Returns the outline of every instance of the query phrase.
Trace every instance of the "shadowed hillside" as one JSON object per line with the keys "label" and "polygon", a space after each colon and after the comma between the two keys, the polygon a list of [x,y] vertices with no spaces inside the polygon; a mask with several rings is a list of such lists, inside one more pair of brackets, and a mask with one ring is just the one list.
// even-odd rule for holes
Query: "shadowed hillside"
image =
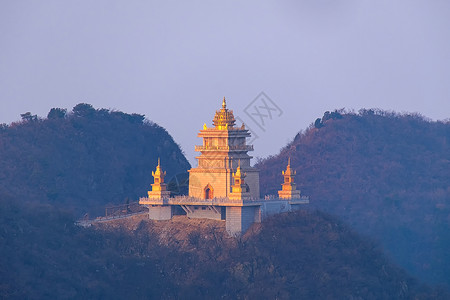
{"label": "shadowed hillside", "polygon": [[0,298],[5,299],[174,299],[419,299],[448,299],[449,294],[422,286],[388,261],[372,243],[365,241],[334,218],[319,212],[299,212],[273,217],[242,239],[232,239],[223,233],[223,223],[211,221],[193,223],[182,219],[158,222],[147,220],[126,226],[104,226],[87,229],[76,227],[71,216],[48,205],[25,206],[1,195],[0,237]]}
{"label": "shadowed hillside", "polygon": [[363,110],[358,114],[337,112],[327,113],[305,132],[300,132],[290,144],[283,148],[279,155],[264,160],[256,166],[261,170],[261,187],[263,195],[276,193],[281,182],[280,174],[290,156],[293,168],[297,170],[296,180],[303,194],[311,197],[310,205],[319,209],[341,217],[354,228],[379,240],[388,253],[400,264],[417,276],[429,282],[450,284],[450,123],[428,121],[417,115],[399,115],[381,111]]}
{"label": "shadowed hillside", "polygon": [[124,203],[128,197],[131,201],[136,201],[139,196],[144,196],[152,181],[151,172],[156,166],[158,157],[160,157],[169,178],[174,175],[185,171],[191,167],[179,147],[165,129],[145,119],[143,115],[125,113],[103,109],[94,109],[90,104],[79,104],[68,114],[65,109],[53,108],[46,119],[41,119],[28,113],[22,115],[23,121],[9,125],[3,124],[0,128],[0,192],[16,196],[23,201],[36,200],[75,209],[78,214],[89,212],[95,214],[103,213],[105,204],[113,204]]}

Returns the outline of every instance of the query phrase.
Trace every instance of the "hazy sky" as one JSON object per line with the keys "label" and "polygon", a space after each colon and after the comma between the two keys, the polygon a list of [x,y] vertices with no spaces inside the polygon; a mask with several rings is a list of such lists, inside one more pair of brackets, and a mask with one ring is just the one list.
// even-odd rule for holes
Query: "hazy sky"
{"label": "hazy sky", "polygon": [[[108,108],[139,113],[166,128],[183,149],[190,161],[194,162],[194,145],[202,142],[195,136],[205,123],[210,126],[215,110],[220,108],[223,96],[227,96],[228,106],[256,135],[254,157],[275,154],[300,130],[304,129],[327,110],[340,109],[379,108],[401,112],[418,112],[433,119],[446,119],[450,117],[450,0],[380,0],[240,1],[44,1],[4,1],[0,2],[0,124],[20,120],[20,114],[29,111],[44,118],[52,107],[72,109],[77,103],[86,102],[97,108]],[[255,99],[263,91],[270,99]]]}

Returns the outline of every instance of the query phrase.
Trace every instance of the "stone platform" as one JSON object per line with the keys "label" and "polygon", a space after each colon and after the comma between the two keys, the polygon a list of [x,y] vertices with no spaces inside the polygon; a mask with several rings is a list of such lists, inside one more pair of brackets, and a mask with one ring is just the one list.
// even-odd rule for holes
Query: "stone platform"
{"label": "stone platform", "polygon": [[153,220],[169,220],[175,215],[187,215],[188,218],[203,218],[217,220],[221,220],[226,222],[226,229],[229,234],[235,236],[242,234],[254,223],[259,223],[265,218],[275,214],[292,211],[299,209],[301,205],[310,203],[308,197],[302,197],[298,199],[282,199],[278,198],[264,199],[252,199],[240,200],[224,198],[203,199],[185,196],[186,197],[162,198],[158,199],[140,198],[139,203],[146,206],[149,210],[149,218]]}

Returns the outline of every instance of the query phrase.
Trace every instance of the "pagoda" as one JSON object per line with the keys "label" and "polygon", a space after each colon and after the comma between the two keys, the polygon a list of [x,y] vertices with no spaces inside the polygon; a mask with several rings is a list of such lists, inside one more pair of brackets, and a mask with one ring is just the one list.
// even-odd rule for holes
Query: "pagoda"
{"label": "pagoda", "polygon": [[251,199],[251,195],[249,191],[249,187],[245,182],[244,180],[247,175],[247,174],[243,172],[240,165],[240,160],[239,163],[238,167],[236,171],[233,175],[234,184],[231,187],[231,192],[229,196],[230,201],[231,200],[246,200]]}
{"label": "pagoda", "polygon": [[282,190],[278,192],[279,198],[282,199],[299,199],[301,198],[300,194],[300,190],[296,190],[296,185],[294,182],[294,178],[296,174],[296,171],[291,169],[290,159],[289,157],[287,167],[285,171],[281,171],[284,179],[284,183],[282,185]]}
{"label": "pagoda", "polygon": [[152,175],[154,178],[154,183],[150,186],[152,186],[152,190],[148,192],[148,198],[151,199],[158,199],[169,198],[170,196],[170,191],[167,191],[167,184],[164,183],[164,178],[166,174],[166,172],[161,170],[160,160],[158,157],[158,164],[156,168],[156,171],[152,171]]}
{"label": "pagoda", "polygon": [[259,177],[259,171],[255,168],[251,167],[250,162],[252,157],[247,154],[249,151],[253,151],[253,146],[246,144],[246,138],[250,137],[250,134],[243,123],[239,128],[235,126],[236,121],[232,110],[227,109],[225,96],[222,103],[222,108],[216,112],[213,121],[214,127],[209,128],[205,124],[197,137],[203,138],[203,145],[194,147],[196,151],[201,153],[197,158],[199,167],[189,170],[189,196],[202,199],[223,198],[230,196],[233,180],[233,173],[237,168],[239,163],[241,172],[246,172],[246,181],[249,188],[250,197],[257,199],[260,197]]}

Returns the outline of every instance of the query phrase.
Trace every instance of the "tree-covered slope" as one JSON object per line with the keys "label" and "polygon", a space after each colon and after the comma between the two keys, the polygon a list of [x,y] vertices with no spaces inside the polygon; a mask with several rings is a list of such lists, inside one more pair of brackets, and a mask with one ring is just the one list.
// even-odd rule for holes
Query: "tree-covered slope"
{"label": "tree-covered slope", "polygon": [[401,115],[380,111],[364,110],[359,113],[327,113],[305,132],[300,132],[290,144],[283,148],[279,155],[267,158],[256,166],[261,170],[261,188],[263,194],[273,194],[279,189],[281,181],[281,171],[285,167],[290,156],[292,165],[297,172],[296,180],[303,194],[311,197],[311,206],[341,217],[354,228],[379,240],[392,257],[415,275],[430,282],[450,284],[450,122],[432,122],[416,115]]}
{"label": "tree-covered slope", "polygon": [[63,109],[52,109],[44,120],[28,113],[22,115],[23,121],[1,126],[0,131],[0,191],[4,194],[8,194],[24,201],[33,200],[50,203],[75,209],[77,214],[88,212],[95,214],[101,212],[105,204],[113,204],[124,203],[126,198],[136,201],[139,196],[144,196],[152,183],[151,171],[156,167],[158,157],[160,157],[168,178],[176,174],[184,172],[191,167],[179,147],[165,129],[145,119],[143,115],[125,113],[103,109],[94,109],[90,104],[78,104],[69,114]]}
{"label": "tree-covered slope", "polygon": [[[155,221],[146,220],[136,224],[133,229],[118,227],[110,229],[76,227],[71,216],[49,205],[32,204],[25,205],[5,196],[0,196],[0,281],[0,299],[227,299],[448,299],[448,293],[423,286],[390,263],[372,243],[366,241],[334,218],[320,212],[299,212],[276,216],[264,222],[261,227],[242,239],[231,239],[224,235],[223,223],[212,221],[205,226],[194,226],[188,223],[167,221],[157,222],[159,227],[163,226],[165,230],[154,231]],[[187,240],[160,243],[171,237],[168,232],[189,230]]]}

